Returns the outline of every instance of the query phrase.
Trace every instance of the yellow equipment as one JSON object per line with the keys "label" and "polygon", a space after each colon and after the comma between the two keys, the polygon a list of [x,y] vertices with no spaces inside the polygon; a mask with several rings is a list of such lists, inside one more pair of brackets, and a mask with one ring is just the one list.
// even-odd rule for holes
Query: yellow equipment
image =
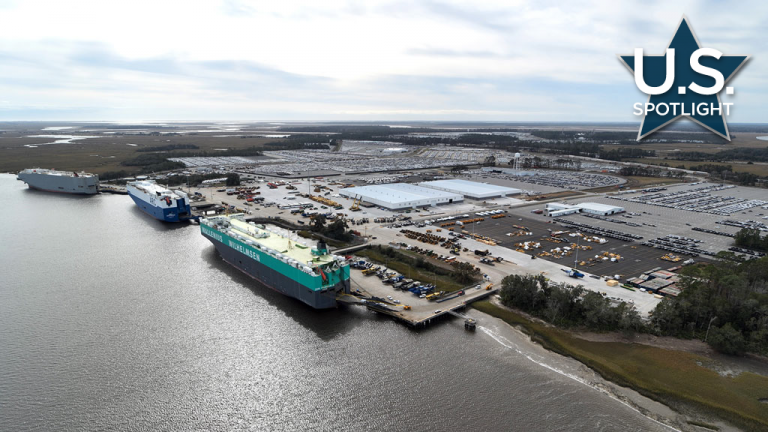
{"label": "yellow equipment", "polygon": [[356,196],[351,207],[350,206],[350,210],[356,212],[356,211],[360,211],[360,204],[362,201],[362,197],[360,196],[361,197]]}

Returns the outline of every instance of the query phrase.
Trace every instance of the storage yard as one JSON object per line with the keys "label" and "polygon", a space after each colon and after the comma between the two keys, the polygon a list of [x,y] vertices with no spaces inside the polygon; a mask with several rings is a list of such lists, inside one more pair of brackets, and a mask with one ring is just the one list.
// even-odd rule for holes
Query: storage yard
{"label": "storage yard", "polygon": [[492,168],[484,168],[479,173],[485,176],[492,178],[511,180],[529,184],[553,187],[558,189],[573,190],[589,189],[613,186],[619,186],[627,182],[620,177],[596,173],[552,170],[515,170],[511,168],[504,168],[494,167]]}
{"label": "storage yard", "polygon": [[[542,274],[554,281],[582,285],[617,301],[631,302],[644,316],[659,302],[662,295],[679,295],[677,270],[693,262],[712,261],[718,252],[730,250],[747,259],[760,254],[734,249],[732,236],[744,226],[768,231],[768,190],[700,182],[607,193],[593,193],[588,190],[625,184],[624,178],[603,173],[548,170],[475,169],[449,173],[451,164],[465,159],[444,158],[454,154],[416,152],[390,143],[373,147],[366,142],[351,142],[346,152],[314,151],[280,151],[248,164],[214,167],[216,173],[237,172],[250,190],[249,194],[227,192],[226,187],[203,187],[195,189],[207,202],[266,218],[278,217],[295,224],[309,226],[314,215],[324,214],[328,220],[344,217],[350,228],[370,243],[418,251],[427,261],[467,262],[480,269],[484,282],[466,287],[464,296],[454,296],[441,307],[426,299],[430,284],[412,285],[406,293],[354,269],[352,273],[353,289],[360,289],[368,298],[376,297],[390,305],[380,311],[414,325],[420,325],[497,289],[506,274]],[[382,278],[392,272],[379,263],[369,263]],[[580,191],[567,198],[550,199],[571,190]],[[306,177],[313,172],[329,173],[321,176]],[[574,267],[583,277],[572,276]]]}

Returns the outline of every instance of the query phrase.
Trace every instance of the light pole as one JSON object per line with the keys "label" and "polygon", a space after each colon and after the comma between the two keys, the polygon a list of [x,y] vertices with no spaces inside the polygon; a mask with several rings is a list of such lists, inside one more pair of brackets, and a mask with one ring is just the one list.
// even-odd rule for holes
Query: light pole
{"label": "light pole", "polygon": [[577,242],[577,246],[576,251],[574,265],[574,270],[578,269],[577,268],[578,262],[578,254],[580,247],[580,240],[581,236],[578,236]]}

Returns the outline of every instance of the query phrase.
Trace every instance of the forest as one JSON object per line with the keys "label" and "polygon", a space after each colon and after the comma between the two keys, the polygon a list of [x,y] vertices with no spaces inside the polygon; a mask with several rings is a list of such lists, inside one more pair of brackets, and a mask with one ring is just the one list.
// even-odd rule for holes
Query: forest
{"label": "forest", "polygon": [[585,327],[590,330],[605,331],[621,330],[630,331],[644,331],[644,325],[638,312],[633,306],[626,303],[612,305],[610,300],[596,292],[587,290],[580,286],[575,287],[565,284],[550,283],[543,275],[510,275],[502,279],[501,300],[504,305],[514,307],[548,322],[563,327]]}
{"label": "forest", "polygon": [[768,256],[760,259],[741,262],[725,260],[711,264],[697,265],[684,268],[678,286],[683,290],[678,297],[666,297],[652,312],[650,320],[643,321],[633,306],[623,302],[617,304],[595,292],[564,284],[553,284],[540,275],[511,275],[502,279],[501,300],[504,305],[516,308],[560,327],[575,327],[598,331],[634,331],[689,339],[694,338],[702,340],[721,353],[739,355],[746,353],[768,354]]}
{"label": "forest", "polygon": [[600,158],[603,159],[617,161],[621,161],[625,159],[651,157],[656,157],[656,153],[655,150],[647,150],[639,148],[619,148],[611,150],[607,149],[601,147],[599,153]]}
{"label": "forest", "polygon": [[757,162],[768,162],[768,146],[764,148],[749,148],[741,147],[730,149],[720,151],[716,153],[708,153],[696,151],[691,151],[675,152],[675,159],[690,161],[702,161],[719,162],[733,160],[739,160]]}
{"label": "forest", "polygon": [[758,251],[768,252],[768,234],[761,236],[761,230],[745,228],[736,233],[735,238],[735,244],[740,247]]}
{"label": "forest", "polygon": [[702,339],[718,351],[728,354],[741,354],[748,352],[768,355],[768,257],[739,263],[725,260],[711,264],[687,267],[681,272],[684,276],[678,284],[683,292],[677,297],[664,299],[655,309],[650,324],[650,331],[657,334]]}

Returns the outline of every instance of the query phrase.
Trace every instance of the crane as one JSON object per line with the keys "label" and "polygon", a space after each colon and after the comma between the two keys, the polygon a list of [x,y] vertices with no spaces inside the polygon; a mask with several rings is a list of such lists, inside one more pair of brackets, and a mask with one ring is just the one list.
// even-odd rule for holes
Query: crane
{"label": "crane", "polygon": [[356,195],[352,205],[350,208],[351,211],[360,211],[360,205],[362,201],[362,196],[358,196]]}

